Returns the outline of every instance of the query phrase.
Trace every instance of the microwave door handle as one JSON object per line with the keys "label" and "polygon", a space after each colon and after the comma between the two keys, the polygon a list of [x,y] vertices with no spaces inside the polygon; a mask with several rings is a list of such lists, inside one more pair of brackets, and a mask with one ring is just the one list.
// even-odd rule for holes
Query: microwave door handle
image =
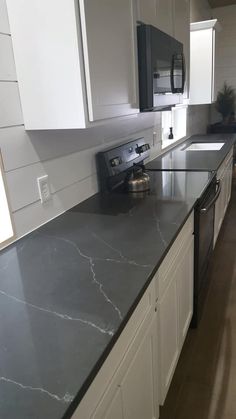
{"label": "microwave door handle", "polygon": [[221,181],[219,180],[218,179],[216,183],[217,187],[217,190],[215,195],[208,205],[204,208],[203,208],[199,211],[202,213],[207,213],[215,203],[217,200],[221,192]]}
{"label": "microwave door handle", "polygon": [[[180,59],[180,55],[178,55],[174,54],[172,57],[171,72],[171,89],[172,93],[183,93],[184,91],[185,82],[186,76],[186,71],[184,54],[181,54],[181,58]],[[182,84],[181,88],[177,88],[175,87],[174,76],[175,62],[177,58],[178,62],[181,60],[182,66],[181,64],[182,80]]]}
{"label": "microwave door handle", "polygon": [[175,55],[172,56],[171,67],[170,81],[171,83],[171,92],[173,93],[175,92],[174,79],[174,71],[175,59]]}

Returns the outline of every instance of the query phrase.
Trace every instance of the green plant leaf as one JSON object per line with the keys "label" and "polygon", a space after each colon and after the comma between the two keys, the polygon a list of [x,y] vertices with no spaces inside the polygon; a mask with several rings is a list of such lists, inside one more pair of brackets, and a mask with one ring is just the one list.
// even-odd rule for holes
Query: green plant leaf
{"label": "green plant leaf", "polygon": [[222,115],[223,119],[227,117],[234,112],[235,108],[235,103],[236,95],[235,90],[234,88],[230,86],[225,82],[222,88],[218,93],[217,95],[217,99],[215,105],[217,111]]}

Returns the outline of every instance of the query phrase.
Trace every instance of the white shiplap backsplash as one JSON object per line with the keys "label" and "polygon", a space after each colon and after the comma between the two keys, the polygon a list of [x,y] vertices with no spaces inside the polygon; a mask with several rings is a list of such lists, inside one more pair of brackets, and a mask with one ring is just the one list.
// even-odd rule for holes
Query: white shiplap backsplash
{"label": "white shiplap backsplash", "polygon": [[[9,195],[17,237],[18,238],[51,219],[97,192],[98,188],[96,172],[95,155],[98,151],[112,145],[142,136],[152,145],[151,153],[153,157],[161,152],[161,113],[156,113],[135,115],[118,121],[114,120],[105,125],[85,130],[42,131],[26,132],[24,129],[17,83],[5,0],[0,0],[0,147],[2,154]],[[204,106],[196,108],[189,107],[187,132],[188,136],[194,133],[205,132],[208,116],[208,108]],[[53,198],[45,204],[41,204],[37,187],[37,177],[48,174]],[[157,141],[153,144],[153,131],[157,132]]]}

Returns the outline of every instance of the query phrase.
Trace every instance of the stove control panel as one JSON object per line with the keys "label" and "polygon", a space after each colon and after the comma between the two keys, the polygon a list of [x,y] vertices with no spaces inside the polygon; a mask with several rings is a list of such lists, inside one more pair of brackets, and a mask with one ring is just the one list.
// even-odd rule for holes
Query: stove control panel
{"label": "stove control panel", "polygon": [[122,175],[125,176],[127,170],[131,168],[134,164],[142,163],[149,155],[150,145],[144,142],[144,138],[139,138],[97,154],[97,162],[100,181],[101,185],[105,184],[114,183],[119,181],[118,177],[122,178]]}

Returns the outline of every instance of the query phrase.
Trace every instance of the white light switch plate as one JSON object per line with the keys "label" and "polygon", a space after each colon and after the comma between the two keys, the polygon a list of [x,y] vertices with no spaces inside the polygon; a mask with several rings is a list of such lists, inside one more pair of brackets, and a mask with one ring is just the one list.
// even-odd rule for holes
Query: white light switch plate
{"label": "white light switch plate", "polygon": [[48,175],[47,175],[37,178],[38,187],[41,203],[44,203],[50,200],[51,198],[51,194],[50,187],[48,181]]}

